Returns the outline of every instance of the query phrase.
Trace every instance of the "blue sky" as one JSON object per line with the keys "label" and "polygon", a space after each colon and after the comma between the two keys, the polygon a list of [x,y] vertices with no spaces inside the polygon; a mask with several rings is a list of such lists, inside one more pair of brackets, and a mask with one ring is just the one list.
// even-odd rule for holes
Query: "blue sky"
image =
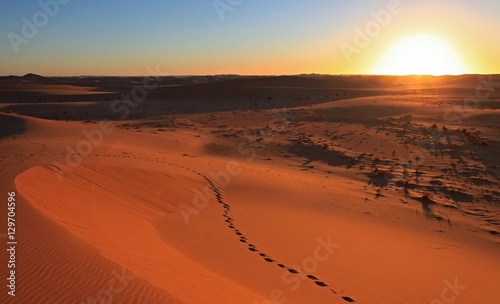
{"label": "blue sky", "polygon": [[[124,0],[120,1],[72,0],[59,7],[59,11],[43,27],[39,27],[36,35],[19,45],[17,54],[9,39],[9,32],[22,37],[23,16],[30,20],[39,12],[43,11],[37,1],[1,1],[0,8],[0,75],[34,72],[46,75],[145,75],[145,66],[160,65],[167,74],[206,74],[229,73],[255,74],[334,73],[365,73],[374,53],[378,54],[390,46],[391,38],[396,39],[408,28],[408,33],[422,28],[427,31],[437,31],[458,40],[465,47],[467,38],[484,37],[483,46],[473,46],[464,57],[476,58],[475,66],[488,65],[477,59],[478,54],[489,55],[492,48],[500,49],[500,41],[496,38],[500,25],[500,0],[464,1],[459,0],[427,1],[400,1],[404,9],[401,14],[393,15],[391,23],[378,34],[353,62],[346,59],[339,46],[344,42],[353,45],[354,27],[362,28],[373,19],[371,12],[385,10],[391,1],[285,0],[243,0],[220,18],[211,0],[158,0],[144,1]],[[460,27],[472,29],[466,37],[458,37]],[[500,66],[499,62],[491,62],[496,69]],[[42,0],[45,4],[57,0]],[[219,0],[221,4],[231,2],[227,0]],[[412,24],[407,22],[415,18]]]}

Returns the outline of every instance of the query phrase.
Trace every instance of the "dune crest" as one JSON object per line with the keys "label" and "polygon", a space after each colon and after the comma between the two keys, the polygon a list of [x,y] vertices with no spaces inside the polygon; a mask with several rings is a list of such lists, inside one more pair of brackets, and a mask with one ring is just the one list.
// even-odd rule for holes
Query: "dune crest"
{"label": "dune crest", "polygon": [[[209,302],[230,303],[242,303],[246,297],[248,302],[260,297],[223,279],[181,255],[171,244],[167,244],[155,229],[155,222],[170,214],[176,214],[169,219],[184,222],[178,210],[178,204],[192,199],[192,188],[203,186],[203,180],[193,173],[170,165],[168,173],[106,166],[78,167],[59,184],[53,170],[48,167],[38,166],[28,170],[16,177],[16,187],[40,212],[96,248],[107,258],[123,266],[136,276],[145,279],[153,285],[166,290],[180,300],[189,303],[198,303],[222,294],[225,296]],[[186,281],[198,286],[196,293],[185,293]],[[38,180],[35,185],[32,180]]]}

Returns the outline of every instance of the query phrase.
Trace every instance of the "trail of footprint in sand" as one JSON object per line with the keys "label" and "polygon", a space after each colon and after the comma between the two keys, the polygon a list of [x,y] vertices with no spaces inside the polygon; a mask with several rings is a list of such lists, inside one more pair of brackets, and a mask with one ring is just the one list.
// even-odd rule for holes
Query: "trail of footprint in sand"
{"label": "trail of footprint in sand", "polygon": [[[231,206],[225,202],[222,196],[221,192],[213,182],[206,176],[202,174],[197,172],[201,176],[208,182],[214,193],[214,195],[217,201],[224,209],[223,217],[225,218],[225,222],[227,223],[229,228],[233,230],[237,237],[239,237],[239,242],[246,243],[249,251],[257,253],[265,261],[271,263],[276,263],[277,266],[281,268],[286,269],[293,274],[300,275],[300,272],[279,262],[260,250],[252,243],[249,240],[239,229],[237,229],[234,223],[235,221],[230,215],[231,210]],[[318,286],[323,287],[330,287],[326,282],[320,280],[317,276],[310,274],[305,276],[312,281]],[[347,302],[355,302],[351,297],[345,296],[341,296],[342,299]],[[333,289],[329,289],[335,294],[338,293]]]}
{"label": "trail of footprint in sand", "polygon": [[[234,224],[235,220],[230,216],[231,206],[224,201],[222,194],[218,187],[205,175],[193,169],[180,165],[163,161],[157,159],[137,157],[134,154],[134,158],[156,162],[181,168],[192,172],[202,177],[207,181],[211,188],[217,201],[224,208],[223,216],[228,226],[235,234],[239,239],[240,242],[246,244],[249,251],[257,253],[263,260],[269,263],[275,263],[280,268],[285,269],[291,273],[297,275],[302,275],[299,271],[293,268],[287,266],[270,257],[269,255],[261,251],[252,243],[249,240]],[[316,276],[312,274],[307,274],[304,276],[320,287],[329,287],[329,284],[321,280]],[[356,302],[350,296],[341,296],[342,299],[347,302]],[[338,294],[334,289],[330,289],[331,293]],[[122,155],[115,155],[115,157],[122,157]]]}

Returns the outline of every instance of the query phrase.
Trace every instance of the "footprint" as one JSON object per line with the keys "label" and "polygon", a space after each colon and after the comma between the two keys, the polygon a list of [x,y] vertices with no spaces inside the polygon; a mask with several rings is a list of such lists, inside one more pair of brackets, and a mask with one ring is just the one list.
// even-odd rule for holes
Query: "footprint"
{"label": "footprint", "polygon": [[319,286],[325,287],[328,286],[327,284],[321,281],[315,281],[315,283]]}
{"label": "footprint", "polygon": [[265,258],[264,260],[268,262],[274,262],[274,260],[270,258]]}
{"label": "footprint", "polygon": [[308,278],[312,280],[318,280],[318,278],[316,276],[312,275],[307,275]]}
{"label": "footprint", "polygon": [[347,296],[344,296],[341,298],[348,302],[355,302],[353,299]]}
{"label": "footprint", "polygon": [[290,268],[287,270],[291,273],[298,274],[299,272],[297,270]]}

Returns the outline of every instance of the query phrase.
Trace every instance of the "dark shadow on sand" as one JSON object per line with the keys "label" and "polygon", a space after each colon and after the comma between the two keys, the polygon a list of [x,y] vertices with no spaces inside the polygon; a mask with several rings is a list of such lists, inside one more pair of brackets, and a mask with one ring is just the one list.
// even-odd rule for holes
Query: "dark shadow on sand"
{"label": "dark shadow on sand", "polygon": [[27,129],[26,122],[21,118],[14,116],[0,113],[0,140],[5,138],[11,136],[22,133]]}
{"label": "dark shadow on sand", "polygon": [[326,163],[331,166],[342,166],[351,167],[359,162],[355,159],[348,156],[341,152],[333,150],[325,149],[321,146],[310,143],[305,143],[300,140],[292,140],[291,144],[288,148],[288,152],[300,157],[304,157],[306,159],[302,165],[303,167],[314,161],[320,161]]}

